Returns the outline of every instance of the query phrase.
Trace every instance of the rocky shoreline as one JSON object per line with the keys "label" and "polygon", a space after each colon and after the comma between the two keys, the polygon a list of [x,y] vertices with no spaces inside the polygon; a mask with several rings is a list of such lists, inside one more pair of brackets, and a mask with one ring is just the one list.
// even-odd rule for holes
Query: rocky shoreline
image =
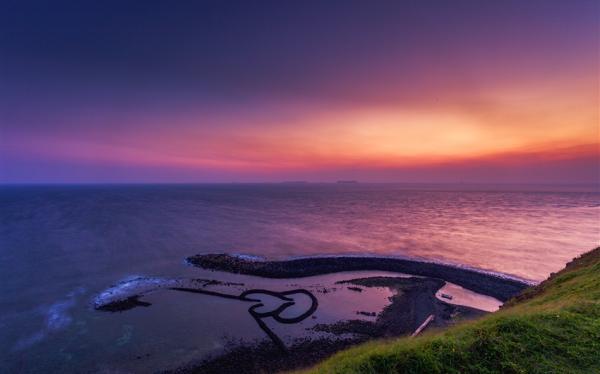
{"label": "rocky shoreline", "polygon": [[370,277],[350,280],[338,283],[367,287],[386,287],[395,291],[395,295],[390,298],[391,303],[378,314],[376,321],[355,320],[341,321],[332,325],[316,325],[314,331],[324,331],[338,335],[345,334],[353,334],[363,336],[370,339],[375,339],[393,337],[410,334],[430,315],[434,315],[434,321],[430,326],[440,328],[445,327],[459,320],[475,318],[485,314],[486,312],[464,306],[454,305],[443,302],[435,297],[436,292],[446,283],[442,280],[434,278],[419,278],[413,277],[409,278],[389,277]]}
{"label": "rocky shoreline", "polygon": [[[445,328],[460,321],[480,317],[488,312],[464,306],[451,304],[437,298],[436,294],[448,281],[481,294],[488,295],[504,301],[519,294],[529,286],[526,282],[479,271],[442,264],[404,259],[367,257],[329,257],[296,259],[287,261],[266,261],[224,254],[195,255],[187,259],[188,263],[204,269],[279,279],[299,278],[339,272],[360,271],[380,271],[401,273],[415,276],[376,276],[339,280],[331,288],[313,287],[312,292],[322,293],[321,297],[326,298],[337,289],[347,289],[359,297],[369,288],[387,288],[393,291],[389,304],[377,312],[370,311],[368,303],[362,304],[353,312],[357,315],[348,319],[341,319],[334,323],[318,323],[306,328],[307,337],[300,337],[285,344],[279,338],[252,343],[234,344],[218,355],[191,362],[171,372],[182,373],[213,373],[274,372],[298,369],[312,365],[342,349],[374,339],[383,339],[411,335],[426,319],[432,321],[427,328]],[[105,291],[96,299],[95,308],[102,311],[119,312],[141,306],[146,307],[152,304],[139,299],[144,295],[159,290],[175,290],[241,298],[234,291],[222,290],[222,294],[206,287],[215,286],[239,287],[244,284],[205,279],[173,279],[141,277],[124,281]]]}
{"label": "rocky shoreline", "polygon": [[290,346],[284,354],[273,344],[266,341],[257,344],[237,345],[232,347],[220,356],[209,358],[197,363],[191,363],[169,373],[232,373],[277,372],[303,368],[314,364],[342,349],[374,339],[391,338],[410,334],[430,315],[434,316],[433,328],[443,328],[462,320],[476,318],[488,313],[472,308],[448,304],[436,298],[435,293],[445,284],[443,280],[432,278],[421,278],[413,277],[407,278],[382,276],[353,279],[337,283],[354,287],[387,287],[395,291],[395,295],[390,298],[391,303],[378,314],[375,322],[357,319],[340,321],[334,324],[319,324],[312,328],[312,331],[332,334],[338,338],[299,339]]}
{"label": "rocky shoreline", "polygon": [[297,278],[346,271],[363,271],[370,270],[395,272],[441,279],[451,282],[478,293],[494,297],[504,302],[531,285],[524,281],[469,269],[438,263],[404,259],[377,257],[320,257],[296,259],[283,261],[263,261],[251,260],[226,254],[202,254],[186,258],[189,264],[206,269],[251,275],[269,278]]}

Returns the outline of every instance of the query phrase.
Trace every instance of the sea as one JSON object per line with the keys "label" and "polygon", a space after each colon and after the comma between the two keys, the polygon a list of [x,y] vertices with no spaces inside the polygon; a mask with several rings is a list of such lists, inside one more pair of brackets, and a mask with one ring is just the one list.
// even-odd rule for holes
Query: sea
{"label": "sea", "polygon": [[[185,264],[188,256],[205,253],[227,253],[266,259],[285,259],[310,256],[385,256],[436,261],[502,274],[536,283],[562,268],[571,259],[600,245],[600,193],[597,186],[426,184],[305,183],[229,184],[43,185],[4,185],[0,189],[0,372],[143,372],[174,368],[217,354],[236,341],[261,339],[262,333],[253,324],[235,324],[246,317],[245,307],[230,313],[234,301],[188,296],[148,296],[154,306],[121,313],[107,313],[94,310],[92,301],[104,290],[130,279],[218,278],[277,288],[277,281],[207,272]],[[390,295],[389,290],[379,290],[369,297],[381,308]],[[306,287],[333,281],[332,275],[303,282]],[[324,308],[319,318],[329,318]]]}

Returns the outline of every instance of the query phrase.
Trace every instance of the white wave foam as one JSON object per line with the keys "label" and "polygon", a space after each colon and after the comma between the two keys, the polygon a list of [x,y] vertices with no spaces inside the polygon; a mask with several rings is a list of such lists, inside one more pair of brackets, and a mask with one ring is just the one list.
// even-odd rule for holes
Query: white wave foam
{"label": "white wave foam", "polygon": [[234,253],[235,254],[231,254],[231,256],[239,258],[246,261],[250,261],[257,262],[266,261],[266,257],[261,256],[257,255],[250,254]]}
{"label": "white wave foam", "polygon": [[95,309],[111,303],[124,300],[133,296],[139,296],[153,292],[160,289],[178,286],[180,283],[178,279],[174,279],[155,277],[133,276],[129,276],[105,290],[95,297],[93,302]]}
{"label": "white wave foam", "polygon": [[42,329],[28,336],[23,337],[18,340],[13,349],[15,351],[26,349],[40,342],[46,338],[49,333],[65,329],[73,322],[73,318],[68,311],[76,305],[77,297],[85,293],[85,289],[80,287],[67,294],[65,299],[60,300],[50,305],[50,306],[41,308],[45,318],[45,323]]}

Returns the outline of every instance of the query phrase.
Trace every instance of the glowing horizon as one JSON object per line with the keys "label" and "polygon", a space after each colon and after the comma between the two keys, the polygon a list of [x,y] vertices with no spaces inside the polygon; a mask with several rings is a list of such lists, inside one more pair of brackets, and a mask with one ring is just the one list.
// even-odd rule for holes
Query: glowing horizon
{"label": "glowing horizon", "polygon": [[[8,57],[3,82],[0,124],[0,182],[55,181],[220,181],[239,180],[276,181],[288,179],[327,180],[345,179],[397,181],[434,181],[461,180],[482,181],[600,183],[600,153],[598,71],[598,19],[592,14],[599,6],[583,1],[571,5],[536,3],[523,8],[515,4],[478,6],[469,4],[466,17],[445,6],[435,10],[415,5],[389,5],[398,15],[387,15],[387,6],[374,12],[385,18],[361,19],[361,6],[350,6],[346,18],[332,24],[289,5],[276,7],[299,28],[290,31],[277,22],[264,27],[254,19],[249,36],[215,26],[197,29],[184,14],[186,9],[173,10],[173,17],[183,22],[183,31],[152,16],[141,20],[135,11],[115,21],[111,38],[122,41],[122,47],[112,42],[88,51],[73,33],[86,28],[83,19],[96,20],[96,9],[78,9],[79,21],[65,14],[41,24],[50,35],[16,33],[18,22],[32,22],[28,9],[14,9],[13,20],[4,27],[24,43],[46,38],[58,46],[74,44],[74,49],[48,50],[38,47],[24,53],[21,46],[5,43],[2,52]],[[130,17],[172,30],[161,36],[149,25],[137,37],[175,55],[173,60],[156,55],[152,64],[144,56],[149,52],[123,36],[122,30],[130,31]],[[246,18],[241,11],[216,7],[204,11],[213,12],[232,24]],[[404,13],[413,13],[431,21],[450,12],[459,18],[436,23],[411,21]],[[207,35],[231,32],[231,39],[216,47]],[[310,32],[303,28],[310,20],[323,35],[322,41]],[[134,50],[126,60],[111,55],[120,48]],[[280,39],[265,33],[269,26],[282,29]],[[200,49],[190,47],[185,41],[208,42]],[[330,47],[354,39],[353,48]],[[300,42],[300,53],[287,43]],[[174,47],[160,37],[182,43]],[[235,63],[243,55],[247,64]],[[322,14],[339,11],[334,6]],[[498,17],[508,23],[490,22]],[[375,30],[364,36],[366,26]],[[350,35],[338,35],[338,27]],[[124,70],[115,64],[129,63]],[[490,176],[486,168],[499,171]],[[454,37],[444,41],[445,32]],[[243,50],[246,42],[254,49]]]}

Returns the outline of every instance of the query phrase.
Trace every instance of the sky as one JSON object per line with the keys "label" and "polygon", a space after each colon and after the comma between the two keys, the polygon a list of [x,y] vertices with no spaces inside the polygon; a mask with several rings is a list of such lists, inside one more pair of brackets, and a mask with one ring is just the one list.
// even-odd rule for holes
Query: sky
{"label": "sky", "polygon": [[5,1],[0,2],[0,183],[187,182],[273,182],[295,180],[324,182],[349,179],[370,182],[508,183],[600,183],[599,78],[600,4],[597,0],[461,1],[127,1]]}

